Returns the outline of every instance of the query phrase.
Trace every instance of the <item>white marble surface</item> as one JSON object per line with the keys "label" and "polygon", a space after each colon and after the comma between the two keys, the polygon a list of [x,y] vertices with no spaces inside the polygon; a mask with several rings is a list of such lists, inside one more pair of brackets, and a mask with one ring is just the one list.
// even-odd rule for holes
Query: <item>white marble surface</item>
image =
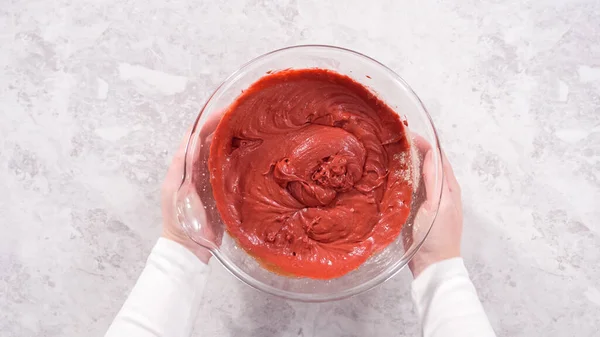
{"label": "white marble surface", "polygon": [[[231,72],[247,60],[270,50],[299,43],[326,43],[352,48],[379,59],[403,76],[423,98],[432,115],[464,191],[465,215],[464,255],[492,324],[500,336],[594,336],[600,331],[600,3],[596,0],[496,1],[339,1],[249,0],[225,1],[5,0],[0,7],[0,176],[2,232],[0,239],[0,336],[101,336],[131,289],[160,230],[159,185],[176,144],[211,91]],[[266,296],[241,284],[215,263],[197,324],[196,336],[418,336],[419,327],[409,296],[409,277],[406,271],[371,292],[340,302],[320,304],[294,303]]]}

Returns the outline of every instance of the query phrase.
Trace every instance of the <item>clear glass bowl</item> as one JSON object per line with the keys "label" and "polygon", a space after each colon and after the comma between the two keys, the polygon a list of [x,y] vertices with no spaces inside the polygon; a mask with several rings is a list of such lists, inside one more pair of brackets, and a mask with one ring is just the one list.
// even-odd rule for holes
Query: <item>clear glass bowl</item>
{"label": "clear glass bowl", "polygon": [[[208,100],[196,119],[187,145],[182,183],[175,198],[176,213],[181,226],[194,242],[207,248],[222,265],[243,282],[262,291],[290,299],[315,302],[340,299],[360,293],[380,284],[394,275],[406,265],[423,243],[434,221],[439,203],[443,179],[441,153],[437,135],[429,115],[421,101],[405,81],[391,70],[374,59],[350,50],[331,46],[306,45],[286,48],[267,53],[251,61],[235,72],[220,85]],[[245,252],[227,232],[216,207],[212,192],[207,162],[213,133],[227,108],[246,88],[269,72],[290,68],[294,69],[313,68],[329,69],[348,76],[367,87],[406,120],[410,131],[414,189],[410,214],[398,238],[383,250],[373,256],[357,269],[339,278],[323,280],[282,276],[265,269],[252,257]],[[428,187],[426,192],[423,182],[422,153],[415,144],[415,139],[431,145],[433,163],[427,170]],[[423,205],[427,198],[430,206],[427,212]]]}

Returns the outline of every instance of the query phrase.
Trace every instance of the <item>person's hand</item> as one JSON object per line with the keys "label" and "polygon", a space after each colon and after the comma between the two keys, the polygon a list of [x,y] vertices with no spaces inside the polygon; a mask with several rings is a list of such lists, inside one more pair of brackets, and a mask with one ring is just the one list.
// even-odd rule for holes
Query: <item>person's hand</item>
{"label": "person's hand", "polygon": [[[415,278],[425,269],[429,266],[440,261],[460,256],[460,249],[463,221],[461,193],[460,187],[456,179],[452,168],[444,153],[442,152],[443,169],[444,177],[441,199],[436,219],[427,238],[422,246],[409,263],[409,267]],[[429,145],[423,161],[423,175],[426,192],[428,197],[423,206],[425,212],[435,210],[435,206],[434,201],[430,199],[434,187],[432,179],[434,172],[433,153]],[[418,146],[422,151],[424,146]]]}
{"label": "person's hand", "polygon": [[207,263],[212,254],[209,251],[193,241],[189,237],[183,230],[177,220],[175,212],[175,196],[182,181],[183,169],[185,158],[185,150],[190,133],[189,130],[184,137],[172,161],[162,186],[161,197],[161,204],[163,219],[163,228],[162,237],[163,237],[181,244],[197,256],[202,262]]}

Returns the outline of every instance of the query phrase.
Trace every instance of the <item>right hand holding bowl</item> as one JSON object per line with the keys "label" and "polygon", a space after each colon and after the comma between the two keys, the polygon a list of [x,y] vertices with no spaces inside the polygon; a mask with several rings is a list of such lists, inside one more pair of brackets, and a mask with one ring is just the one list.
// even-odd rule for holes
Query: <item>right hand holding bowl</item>
{"label": "right hand holding bowl", "polygon": [[[430,265],[440,261],[460,256],[460,248],[463,222],[461,190],[450,163],[442,151],[443,173],[443,185],[441,198],[436,219],[425,241],[409,263],[410,270],[415,278]],[[425,211],[435,211],[435,204],[429,197],[434,188],[432,180],[434,163],[431,145],[418,135],[414,135],[413,142],[419,152],[424,153],[423,166],[423,175],[425,187],[428,198],[423,206]],[[417,215],[416,224],[420,220]]]}

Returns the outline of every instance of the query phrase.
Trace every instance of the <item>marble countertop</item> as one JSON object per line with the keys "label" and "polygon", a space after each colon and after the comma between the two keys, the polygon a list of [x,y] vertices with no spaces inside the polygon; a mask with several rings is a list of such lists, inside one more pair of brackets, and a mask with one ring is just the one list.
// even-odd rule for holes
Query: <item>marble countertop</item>
{"label": "marble countertop", "polygon": [[[159,193],[161,180],[180,138],[212,90],[239,65],[267,51],[294,44],[323,43],[351,48],[376,58],[403,76],[427,104],[463,189],[465,221],[464,256],[487,313],[499,336],[593,336],[600,330],[600,42],[600,2],[595,0],[549,1],[345,1],[343,6],[331,2],[291,0],[181,1],[8,0],[0,8],[0,176],[2,232],[0,239],[0,336],[101,336],[131,289],[160,231]],[[409,295],[410,278],[407,271],[369,292],[344,301],[319,304],[296,303],[264,295],[240,283],[213,260],[211,278],[197,322],[195,335],[210,336],[418,336],[419,326]]]}

